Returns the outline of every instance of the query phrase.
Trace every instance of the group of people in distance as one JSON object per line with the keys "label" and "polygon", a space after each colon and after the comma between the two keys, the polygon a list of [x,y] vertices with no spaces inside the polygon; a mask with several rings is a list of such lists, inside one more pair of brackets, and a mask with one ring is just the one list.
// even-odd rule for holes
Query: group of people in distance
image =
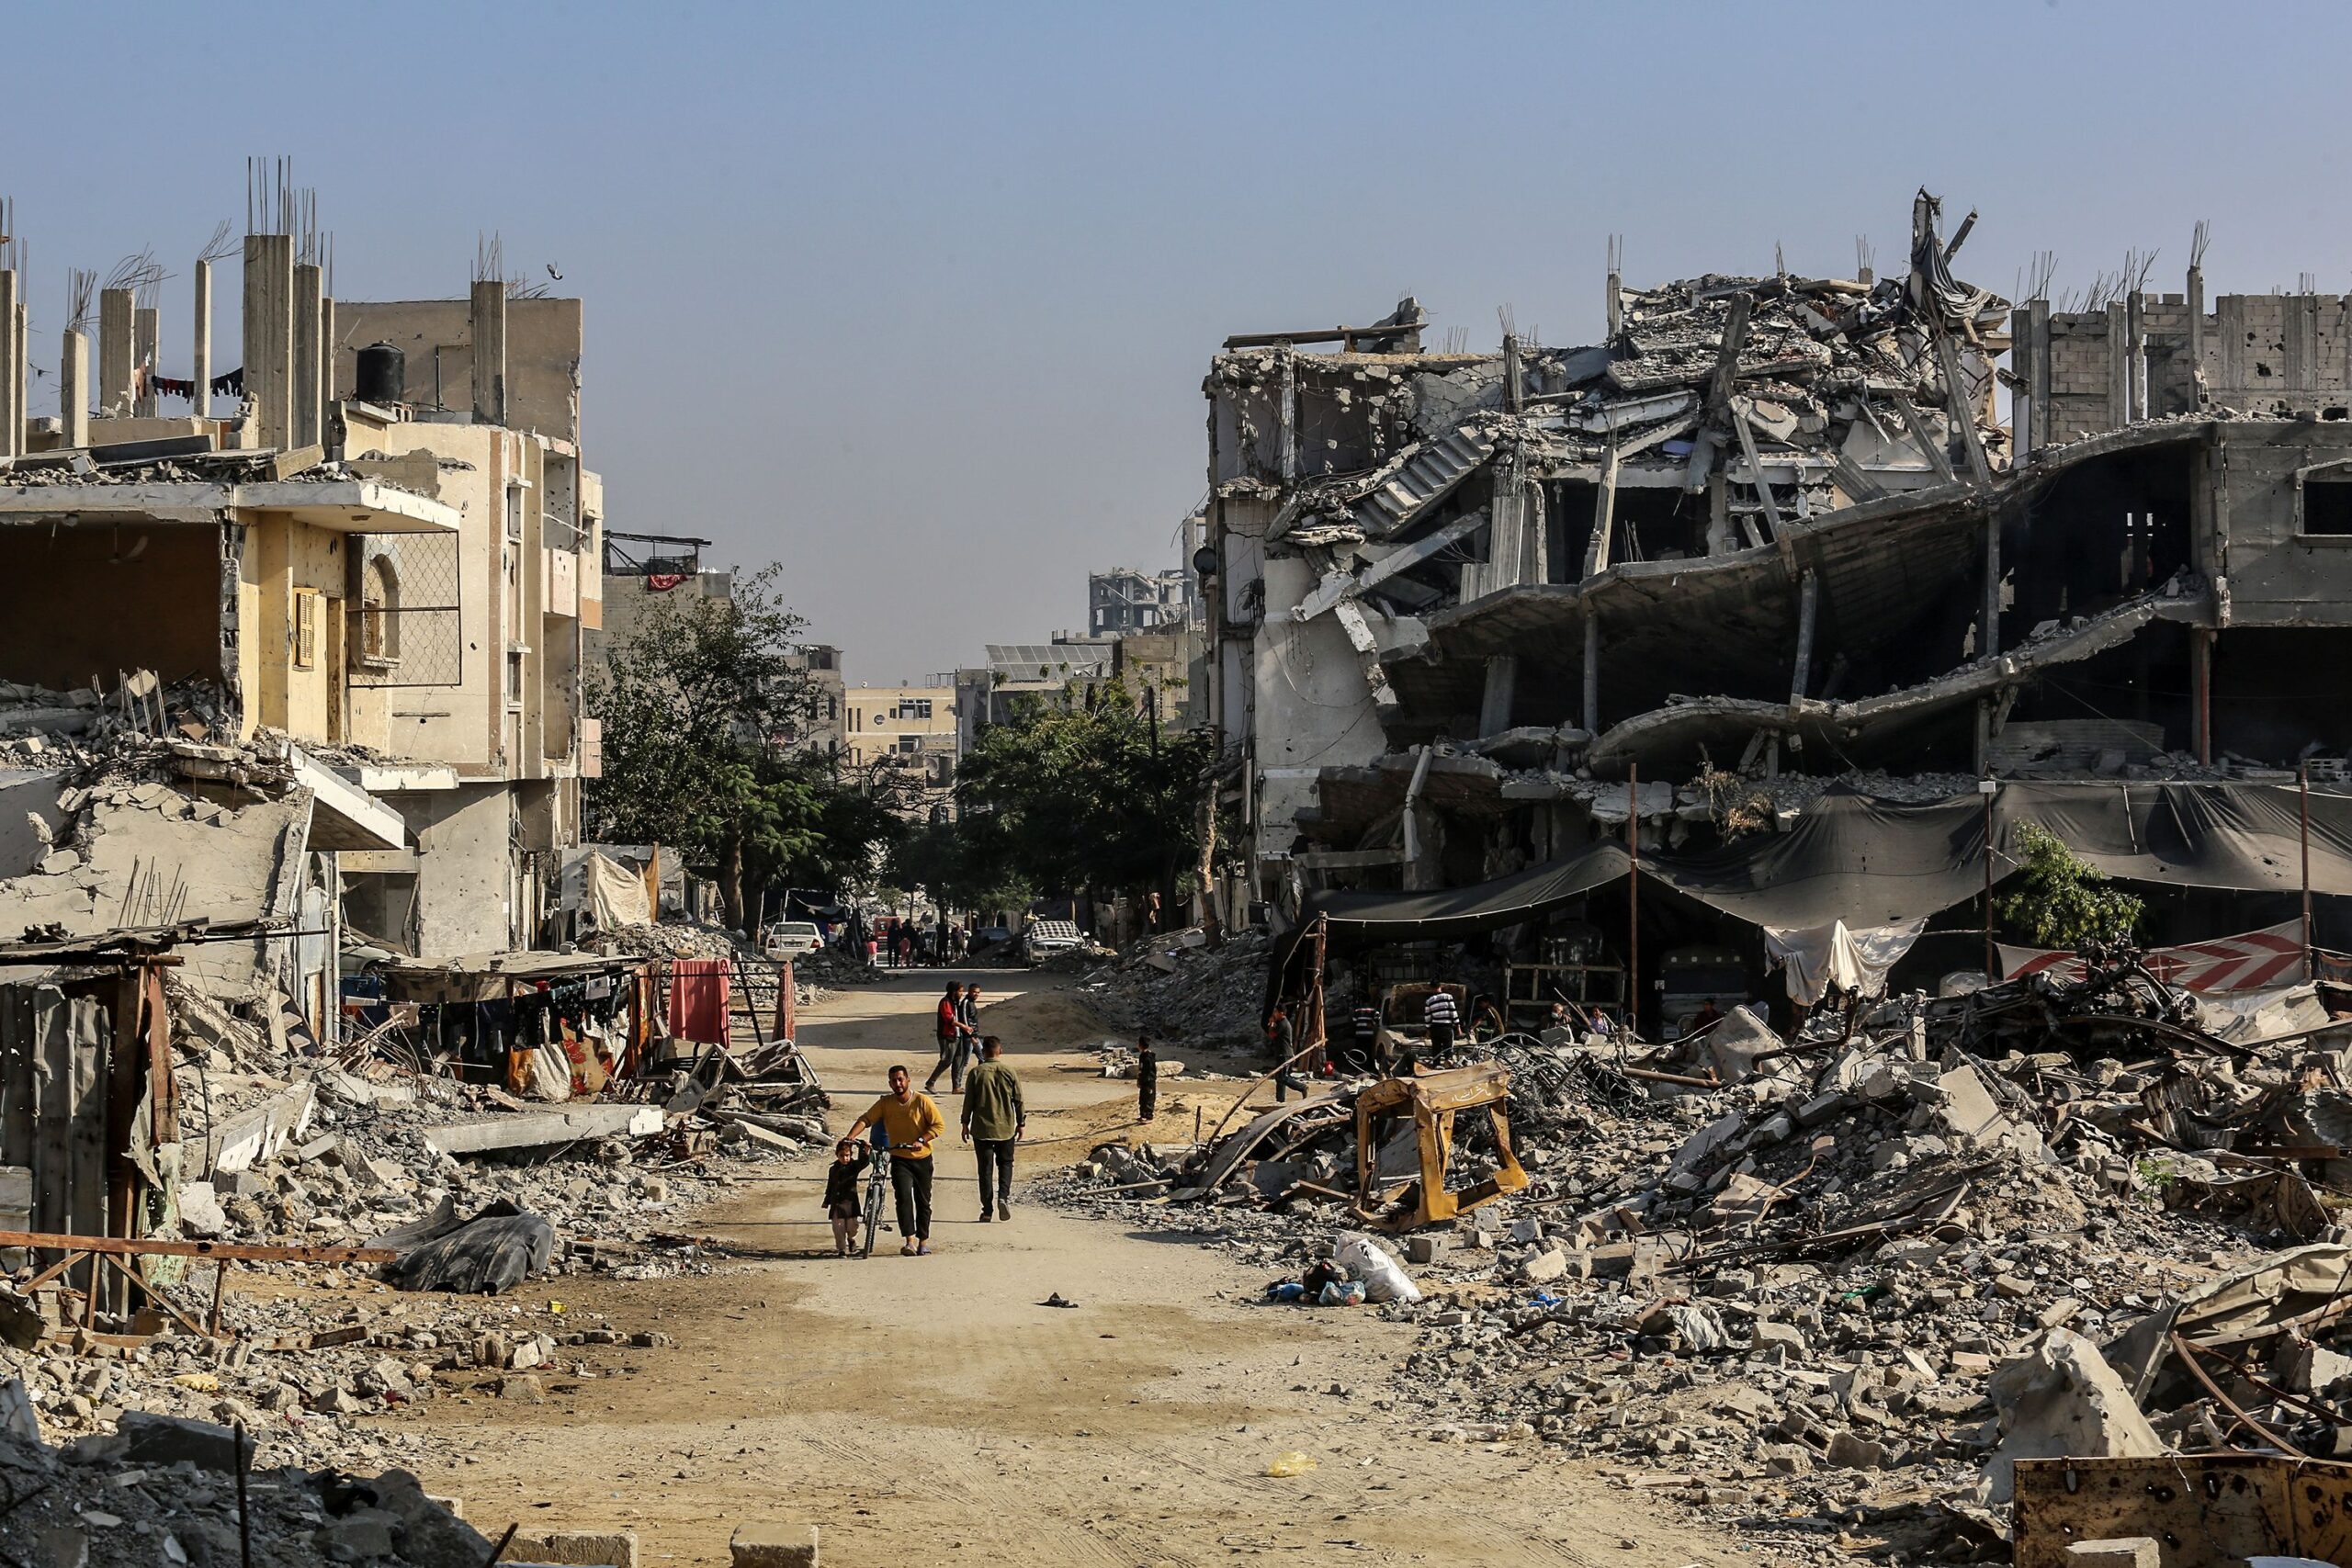
{"label": "group of people in distance", "polygon": [[[822,1201],[831,1222],[837,1256],[854,1252],[861,1221],[860,1179],[866,1168],[865,1138],[887,1150],[902,1256],[930,1256],[935,1143],[946,1134],[946,1120],[930,1092],[944,1073],[961,1100],[960,1138],[976,1151],[981,1223],[1010,1221],[1014,1147],[1025,1134],[1026,1116],[1021,1080],[1003,1055],[1001,1038],[978,1033],[978,985],[949,982],[935,1010],[937,1061],[921,1091],[914,1088],[909,1066],[896,1064],[888,1070],[888,1090],[863,1112],[837,1145]],[[1148,1125],[1157,1112],[1158,1055],[1148,1034],[1138,1037],[1136,1082],[1140,1120]]]}

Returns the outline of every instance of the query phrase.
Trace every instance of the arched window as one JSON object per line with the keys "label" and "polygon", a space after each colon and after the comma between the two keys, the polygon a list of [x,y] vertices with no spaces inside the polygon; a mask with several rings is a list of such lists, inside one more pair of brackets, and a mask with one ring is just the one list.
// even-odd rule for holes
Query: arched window
{"label": "arched window", "polygon": [[400,657],[400,584],[397,566],[390,557],[380,554],[368,561],[363,574],[361,599],[361,657],[368,663],[381,665],[396,663]]}

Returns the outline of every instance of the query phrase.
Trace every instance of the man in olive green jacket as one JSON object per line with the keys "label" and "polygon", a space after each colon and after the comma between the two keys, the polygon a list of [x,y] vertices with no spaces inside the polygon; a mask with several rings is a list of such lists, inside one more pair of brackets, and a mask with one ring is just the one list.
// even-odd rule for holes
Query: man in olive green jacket
{"label": "man in olive green jacket", "polygon": [[1025,1115],[1020,1082],[1011,1066],[1001,1060],[1001,1041],[992,1034],[982,1039],[982,1063],[973,1068],[965,1084],[961,1118],[962,1138],[976,1146],[982,1224],[994,1219],[1008,1220],[1014,1145],[1025,1130]]}

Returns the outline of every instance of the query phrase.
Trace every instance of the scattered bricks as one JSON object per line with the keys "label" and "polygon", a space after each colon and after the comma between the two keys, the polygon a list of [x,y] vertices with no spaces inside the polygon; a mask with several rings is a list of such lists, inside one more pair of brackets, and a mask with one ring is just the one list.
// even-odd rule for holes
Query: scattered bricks
{"label": "scattered bricks", "polygon": [[818,1529],[812,1525],[746,1525],[738,1528],[730,1541],[732,1568],[819,1568]]}
{"label": "scattered bricks", "polygon": [[511,1347],[505,1364],[508,1370],[521,1371],[540,1366],[546,1361],[547,1352],[541,1341],[535,1337],[519,1341]]}
{"label": "scattered bricks", "polygon": [[520,1562],[575,1568],[639,1568],[638,1539],[634,1531],[517,1533],[507,1547],[507,1558]]}
{"label": "scattered bricks", "polygon": [[1417,1265],[1428,1265],[1435,1262],[1438,1255],[1438,1239],[1435,1235],[1420,1235],[1408,1237],[1406,1243],[1408,1262]]}
{"label": "scattered bricks", "polygon": [[2158,1542],[2150,1537],[2132,1537],[2070,1542],[2065,1550],[2070,1568],[2160,1568],[2161,1555]]}
{"label": "scattered bricks", "polygon": [[2035,1293],[2035,1289],[2031,1282],[2016,1275],[2004,1274],[1996,1276],[1991,1282],[1991,1289],[1996,1295],[2009,1300],[2024,1299]]}
{"label": "scattered bricks", "polygon": [[1548,1251],[1538,1254],[1520,1265],[1519,1272],[1521,1279],[1529,1283],[1544,1283],[1560,1279],[1566,1270],[1566,1253],[1555,1247]]}
{"label": "scattered bricks", "polygon": [[2278,1380],[2291,1392],[2322,1395],[2352,1377],[2352,1358],[2317,1345],[2291,1341],[2281,1348],[2277,1362]]}
{"label": "scattered bricks", "polygon": [[1751,1325],[1750,1348],[1761,1350],[1778,1347],[1794,1354],[1803,1355],[1808,1347],[1804,1333],[1793,1325],[1759,1318]]}
{"label": "scattered bricks", "polygon": [[1767,1471],[1778,1476],[1794,1477],[1810,1473],[1815,1468],[1815,1458],[1809,1450],[1798,1444],[1767,1444],[1760,1449],[1760,1456]]}
{"label": "scattered bricks", "polygon": [[1849,1431],[1839,1430],[1831,1435],[1825,1458],[1829,1465],[1853,1469],[1884,1469],[1887,1451],[1880,1442],[1860,1438]]}
{"label": "scattered bricks", "polygon": [[[2042,1309],[2036,1314],[2036,1321],[2044,1329],[2060,1327],[2070,1322],[2083,1311],[2084,1303],[2079,1298],[2070,1295],[2059,1297]],[[2352,1360],[2347,1360],[2347,1366],[2352,1366]]]}
{"label": "scattered bricks", "polygon": [[503,1399],[511,1399],[525,1403],[542,1403],[545,1398],[545,1388],[541,1379],[534,1373],[524,1373],[502,1378],[497,1384],[497,1396]]}

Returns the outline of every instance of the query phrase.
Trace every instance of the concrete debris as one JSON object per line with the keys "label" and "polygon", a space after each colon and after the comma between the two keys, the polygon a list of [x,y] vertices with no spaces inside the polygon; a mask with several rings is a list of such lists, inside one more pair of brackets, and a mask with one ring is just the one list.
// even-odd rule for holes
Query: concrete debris
{"label": "concrete debris", "polygon": [[[1690,1473],[1680,1495],[1760,1540],[1788,1516],[1866,1514],[1894,1539],[1996,1540],[2002,1500],[2012,1460],[2041,1455],[2143,1455],[2235,1442],[2337,1453],[2333,1400],[2352,1396],[2352,1334],[2335,1338],[2352,1287],[2352,1240],[2312,1192],[2344,1151],[2312,1145],[2346,1104],[2343,1025],[2252,1048],[2207,1032],[2190,996],[2154,977],[2135,950],[2094,950],[2079,980],[2037,975],[1960,995],[1818,1010],[1795,1034],[1648,1047],[1555,1031],[1470,1047],[1510,1069],[1511,1140],[1532,1185],[1402,1242],[1423,1302],[1372,1308],[1420,1326],[1393,1398],[1443,1434],[1479,1423],[1577,1454]],[[1193,1235],[1266,1269],[1279,1301],[1350,1301],[1341,1237],[1359,1226],[1349,1084],[1198,1146],[1103,1145],[1042,1196]]]}
{"label": "concrete debris", "polygon": [[1983,1499],[1995,1504],[2009,1502],[2013,1483],[2012,1464],[2018,1459],[2079,1457],[2104,1458],[2153,1457],[2166,1449],[2135,1402],[2132,1393],[2089,1340],[2069,1330],[2054,1327],[2025,1355],[2002,1365],[1990,1379],[1987,1391],[1999,1415],[2002,1440],[1987,1465]]}
{"label": "concrete debris", "polygon": [[1263,1005],[1269,941],[1263,931],[1238,931],[1216,947],[1206,944],[1197,928],[1172,934],[1149,937],[1132,944],[1114,964],[1089,965],[1079,986],[1089,1002],[1111,1025],[1126,1031],[1149,1030],[1158,1041],[1188,1045],[1259,1044],[1259,1016]]}

